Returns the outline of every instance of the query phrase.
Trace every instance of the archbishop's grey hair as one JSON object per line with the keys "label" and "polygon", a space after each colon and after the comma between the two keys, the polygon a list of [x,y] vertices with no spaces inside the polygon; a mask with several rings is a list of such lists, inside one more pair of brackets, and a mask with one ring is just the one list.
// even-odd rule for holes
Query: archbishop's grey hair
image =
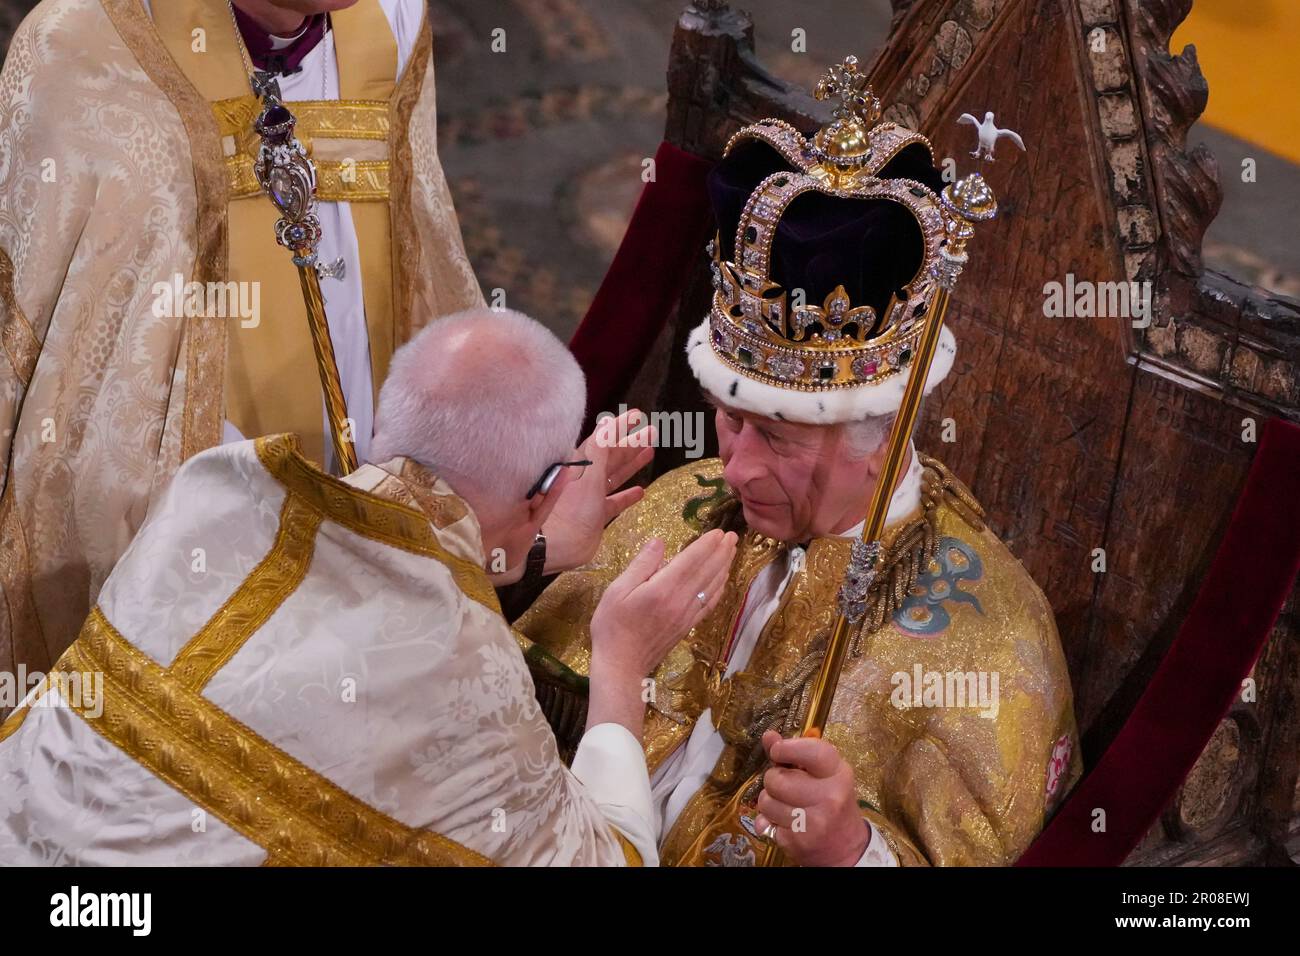
{"label": "archbishop's grey hair", "polygon": [[480,307],[435,320],[394,353],[379,399],[370,460],[380,463],[400,455],[415,460],[455,486],[458,480],[507,502],[520,501],[549,464],[568,459],[579,440],[585,408],[586,390],[584,373],[566,346],[541,324],[520,312]]}

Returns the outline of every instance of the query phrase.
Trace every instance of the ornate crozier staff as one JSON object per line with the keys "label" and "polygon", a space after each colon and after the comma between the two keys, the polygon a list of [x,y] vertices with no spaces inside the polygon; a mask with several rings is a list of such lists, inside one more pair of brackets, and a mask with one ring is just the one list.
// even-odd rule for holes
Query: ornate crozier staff
{"label": "ornate crozier staff", "polygon": [[341,258],[328,265],[318,263],[316,249],[323,233],[315,212],[317,179],[314,166],[294,132],[295,118],[282,101],[279,86],[273,74],[255,71],[250,79],[255,94],[260,97],[264,106],[254,125],[262,140],[253,170],[261,187],[282,214],[275,227],[278,243],[293,252],[293,263],[298,269],[336,459],[343,475],[356,469],[357,461],[320,285],[320,278],[343,278],[344,262]]}
{"label": "ornate crozier staff", "polygon": [[[904,393],[889,436],[886,456],[873,494],[860,539],[852,545],[850,561],[837,599],[839,611],[823,660],[811,684],[808,709],[803,722],[802,736],[820,736],[829,717],[836,688],[848,651],[866,610],[866,595],[874,580],[888,508],[904,462],[953,288],[967,259],[966,246],[974,232],[973,223],[994,219],[997,208],[995,197],[978,170],[945,188],[940,197],[944,210],[944,242],[930,274],[936,288]],[[835,157],[851,154],[867,141],[860,114],[848,108],[853,98],[874,100],[864,77],[848,64],[832,69],[820,82],[815,93],[817,100],[840,95],[845,105],[835,110],[835,121],[818,133],[816,141],[824,153]],[[782,854],[775,844],[766,844],[758,865],[779,865]],[[992,161],[992,144],[980,140],[984,158]]]}

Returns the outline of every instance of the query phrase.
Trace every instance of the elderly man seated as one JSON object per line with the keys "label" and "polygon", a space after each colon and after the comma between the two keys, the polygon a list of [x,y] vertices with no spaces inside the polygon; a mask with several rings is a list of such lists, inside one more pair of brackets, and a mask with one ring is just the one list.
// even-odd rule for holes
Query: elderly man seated
{"label": "elderly man seated", "polygon": [[76,642],[0,729],[0,862],[11,864],[617,864],[656,861],[656,833],[641,745],[646,678],[665,652],[718,602],[736,546],[735,534],[706,534],[664,567],[662,541],[650,541],[609,586],[591,621],[589,720],[570,771],[561,763],[516,639],[500,613],[487,571],[519,568],[544,521],[553,546],[548,571],[594,551],[605,516],[640,497],[639,490],[606,496],[645,461],[643,450],[591,439],[575,450],[584,411],[584,376],[562,344],[537,323],[517,313],[478,310],[434,322],[396,354],[380,396],[371,464],[338,481],[303,459],[292,435],[263,438],[204,451],[181,469],[106,583]]}
{"label": "elderly man seated", "polygon": [[[937,196],[944,184],[925,138],[886,121],[873,126],[869,93],[841,110],[812,142],[779,120],[765,120],[736,134],[708,183],[719,230],[713,244],[715,293],[710,314],[687,340],[689,363],[714,408],[720,456],[667,473],[608,528],[594,566],[561,576],[519,622],[520,630],[576,670],[585,668],[604,596],[649,539],[664,538],[671,553],[723,527],[743,535],[721,602],[659,666],[644,743],[662,837],[660,861],[674,865],[753,865],[772,842],[789,862],[806,865],[1007,864],[1025,849],[1081,771],[1069,680],[1050,605],[1022,566],[983,521],[976,501],[942,464],[907,448],[903,475],[892,492],[873,582],[864,597],[862,623],[842,672],[824,738],[796,736],[836,617],[838,592],[882,469],[891,428],[935,289],[945,214]],[[930,389],[951,370],[957,346],[945,328],[926,385]]]}

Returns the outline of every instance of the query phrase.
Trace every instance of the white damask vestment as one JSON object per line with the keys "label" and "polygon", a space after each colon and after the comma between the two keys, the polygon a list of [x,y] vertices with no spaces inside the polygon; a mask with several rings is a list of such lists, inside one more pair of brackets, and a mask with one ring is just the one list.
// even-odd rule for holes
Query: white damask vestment
{"label": "white damask vestment", "polygon": [[[619,724],[601,724],[585,734],[570,771],[559,760],[554,737],[538,706],[528,669],[485,575],[478,520],[446,484],[407,459],[363,467],[341,482],[308,464],[291,435],[221,446],[198,456],[182,468],[113,572],[77,639],[48,677],[0,727],[0,864],[136,864],[319,865],[396,864],[617,865],[658,860],[650,788],[639,741]],[[82,693],[65,676],[102,674],[101,690]]]}

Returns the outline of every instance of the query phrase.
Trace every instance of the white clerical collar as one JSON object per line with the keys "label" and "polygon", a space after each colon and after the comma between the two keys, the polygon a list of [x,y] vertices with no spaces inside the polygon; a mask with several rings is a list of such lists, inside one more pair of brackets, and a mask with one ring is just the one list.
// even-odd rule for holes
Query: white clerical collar
{"label": "white clerical collar", "polygon": [[272,33],[267,34],[270,41],[272,50],[280,50],[289,47],[306,33],[313,23],[313,17],[310,16],[306,18],[301,29],[295,34],[291,36],[282,36]]}
{"label": "white clerical collar", "polygon": [[[908,517],[921,505],[921,479],[923,469],[914,446],[910,446],[911,458],[910,466],[896,487],[888,510],[885,523],[887,527]],[[860,538],[865,522],[865,518],[853,527],[835,536],[841,537]]]}

